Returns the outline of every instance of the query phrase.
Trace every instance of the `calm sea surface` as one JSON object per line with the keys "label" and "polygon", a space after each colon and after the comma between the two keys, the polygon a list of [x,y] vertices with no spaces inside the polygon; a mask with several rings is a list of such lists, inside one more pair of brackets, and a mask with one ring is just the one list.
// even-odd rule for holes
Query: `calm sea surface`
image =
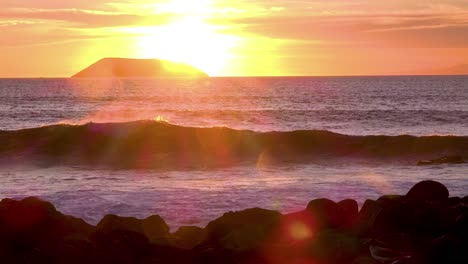
{"label": "calm sea surface", "polygon": [[[16,130],[60,123],[80,124],[90,122],[117,122],[159,118],[182,126],[226,126],[237,129],[249,129],[259,131],[281,131],[318,129],[353,135],[447,135],[468,136],[468,76],[446,76],[442,77],[366,77],[214,78],[199,80],[155,80],[149,79],[129,80],[21,79],[0,79],[0,130]],[[421,167],[397,164],[374,164],[352,163],[348,164],[316,163],[284,166],[246,166],[204,171],[121,171],[74,167],[35,168],[31,167],[4,167],[0,169],[0,198],[37,195],[52,201],[63,212],[85,218],[89,222],[95,223],[106,213],[144,217],[151,214],[161,214],[171,226],[192,224],[203,225],[226,211],[258,206],[287,212],[303,208],[312,198],[325,197],[333,199],[355,198],[361,202],[366,198],[375,198],[384,193],[404,193],[416,182],[423,179],[436,179],[447,185],[453,195],[468,196],[468,165]]]}

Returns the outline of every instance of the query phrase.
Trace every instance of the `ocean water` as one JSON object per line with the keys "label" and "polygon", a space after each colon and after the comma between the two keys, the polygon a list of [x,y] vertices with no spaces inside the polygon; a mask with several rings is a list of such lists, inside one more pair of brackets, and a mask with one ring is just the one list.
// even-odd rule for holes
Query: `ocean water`
{"label": "ocean water", "polygon": [[317,77],[261,78],[215,78],[196,80],[157,80],[151,79],[129,80],[39,79],[0,79],[0,130],[13,130],[58,123],[115,122],[151,119],[161,116],[172,123],[187,126],[226,126],[237,129],[248,129],[258,131],[284,131],[317,129],[352,135],[399,135],[403,134],[420,135],[468,135],[468,76],[436,76],[432,77]]}
{"label": "ocean water", "polygon": [[[90,122],[106,123],[153,119],[166,120],[175,125],[201,127],[226,126],[230,128],[263,131],[325,130],[348,135],[413,135],[468,136],[468,76],[442,76],[408,77],[325,77],[215,78],[193,80],[111,79],[0,79],[0,130],[16,130],[58,124],[82,124]],[[39,196],[51,201],[63,212],[84,218],[87,222],[96,223],[106,213],[143,217],[158,213],[174,228],[181,225],[203,225],[227,211],[256,207],[262,207],[288,212],[303,209],[312,198],[325,197],[336,200],[354,198],[361,203],[366,199],[389,193],[405,194],[414,183],[424,179],[436,179],[447,185],[453,196],[468,196],[468,164],[419,167],[405,163],[343,162],[316,162],[296,164],[256,164],[207,169],[121,170],[81,166],[54,165],[45,167],[19,166],[3,166],[0,170],[0,198],[9,197]]]}

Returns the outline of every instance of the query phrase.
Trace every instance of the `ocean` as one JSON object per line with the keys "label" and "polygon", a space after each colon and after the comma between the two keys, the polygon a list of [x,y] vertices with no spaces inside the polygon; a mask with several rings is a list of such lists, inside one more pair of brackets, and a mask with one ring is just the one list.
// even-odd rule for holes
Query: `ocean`
{"label": "ocean", "polygon": [[[260,157],[254,162],[233,162],[219,166],[159,166],[118,168],[66,162],[3,164],[0,170],[0,198],[11,197],[39,196],[54,203],[61,212],[80,217],[91,223],[97,223],[106,213],[142,217],[154,214],[161,215],[172,228],[182,225],[203,225],[227,211],[256,207],[275,209],[286,212],[303,209],[311,199],[324,197],[336,200],[354,198],[361,203],[366,199],[389,193],[405,194],[414,183],[424,179],[438,180],[448,186],[452,196],[466,196],[468,192],[468,164],[450,165],[415,166],[417,158],[439,158],[441,154],[461,154],[449,150],[458,149],[466,154],[468,131],[468,76],[397,76],[392,77],[244,77],[189,79],[0,79],[0,144],[6,144],[6,137],[19,138],[24,129],[38,129],[42,139],[46,137],[49,130],[55,127],[85,128],[91,123],[120,123],[141,120],[167,124],[182,129],[189,127],[205,128],[209,131],[215,127],[222,127],[234,133],[252,133],[252,137],[265,138],[274,130],[288,136],[295,131],[307,134],[319,130],[328,131],[338,138],[346,136],[343,142],[383,136],[385,140],[391,139],[402,140],[408,138],[395,136],[427,137],[424,142],[431,142],[433,135],[443,142],[453,140],[459,142],[439,151],[405,153],[406,147],[401,145],[397,156],[393,151],[390,159],[367,158],[369,153],[382,153],[374,149],[357,159],[343,159],[349,152],[341,151],[336,159],[336,145],[333,153],[321,146],[330,155],[297,162],[260,162]],[[379,141],[373,148],[387,145]],[[77,141],[84,145],[93,143]],[[178,151],[175,156],[184,154]]]}

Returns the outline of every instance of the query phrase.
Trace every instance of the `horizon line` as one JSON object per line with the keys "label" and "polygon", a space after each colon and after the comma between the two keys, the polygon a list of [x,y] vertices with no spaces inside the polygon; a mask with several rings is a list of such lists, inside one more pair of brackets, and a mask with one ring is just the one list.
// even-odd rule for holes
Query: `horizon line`
{"label": "horizon line", "polygon": [[29,76],[31,77],[0,77],[0,79],[185,79],[183,78],[192,79],[217,78],[298,78],[303,77],[308,78],[333,77],[337,78],[342,77],[406,77],[420,77],[443,76],[468,76],[468,73],[455,73],[453,74],[378,74],[356,75],[222,75],[203,77],[195,77],[197,78],[189,77],[129,77],[105,77],[75,78],[68,76],[61,76],[39,77]]}

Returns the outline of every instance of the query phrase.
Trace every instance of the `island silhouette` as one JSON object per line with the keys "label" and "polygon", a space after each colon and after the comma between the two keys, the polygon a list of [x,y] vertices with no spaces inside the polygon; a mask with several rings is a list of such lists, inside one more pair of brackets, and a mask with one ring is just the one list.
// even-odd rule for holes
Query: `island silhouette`
{"label": "island silhouette", "polygon": [[158,59],[145,59],[123,58],[103,58],[74,75],[71,78],[192,78],[209,77],[206,73],[188,64],[184,63]]}

